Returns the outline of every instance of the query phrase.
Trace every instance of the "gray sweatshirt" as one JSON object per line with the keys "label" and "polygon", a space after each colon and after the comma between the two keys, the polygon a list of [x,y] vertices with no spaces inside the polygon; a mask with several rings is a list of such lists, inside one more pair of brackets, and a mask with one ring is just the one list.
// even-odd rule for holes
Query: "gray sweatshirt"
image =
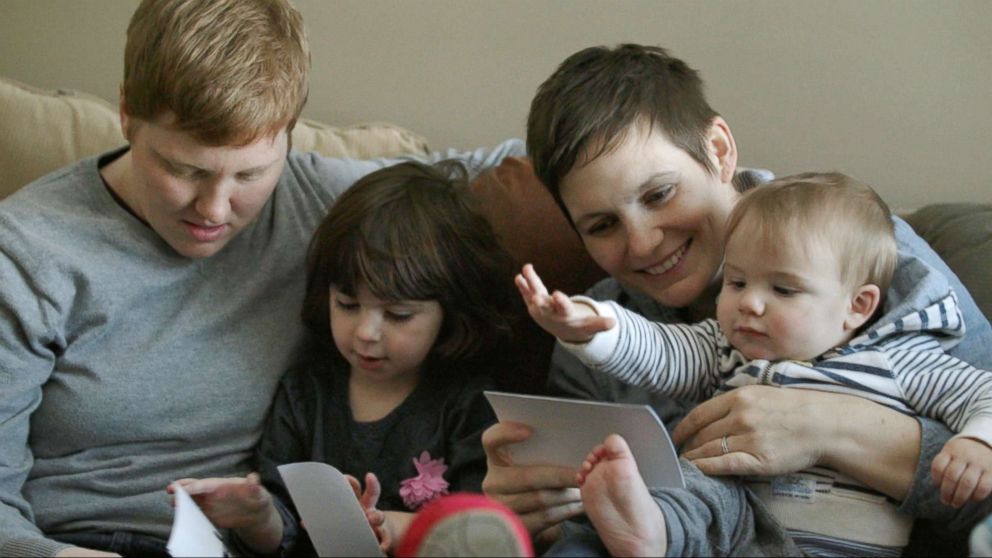
{"label": "gray sweatshirt", "polygon": [[[304,256],[311,235],[337,195],[363,175],[399,160],[355,161],[291,152],[277,188],[256,220],[213,257],[196,261],[178,255],[157,234],[114,201],[98,174],[98,158],[89,158],[30,184],[0,204],[0,555],[52,555],[68,546],[47,537],[69,532],[123,530],[167,539],[173,515],[164,488],[176,478],[244,475],[280,376],[299,359],[306,335],[299,318],[305,283]],[[496,164],[503,156],[523,154],[523,142],[511,140],[490,151],[435,153],[429,160],[458,157],[473,171]]]}

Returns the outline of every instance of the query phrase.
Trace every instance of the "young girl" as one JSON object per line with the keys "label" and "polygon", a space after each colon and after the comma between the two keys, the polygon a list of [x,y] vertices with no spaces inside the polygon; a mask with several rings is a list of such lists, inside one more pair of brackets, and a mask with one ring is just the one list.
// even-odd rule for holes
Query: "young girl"
{"label": "young girl", "polygon": [[438,496],[459,491],[480,492],[486,466],[480,435],[496,418],[481,392],[492,387],[487,374],[495,354],[510,335],[509,315],[516,298],[510,287],[514,266],[485,219],[472,210],[462,178],[450,178],[458,168],[444,164],[434,167],[410,162],[377,171],[360,180],[338,199],[311,240],[307,263],[308,281],[302,319],[324,341],[310,363],[284,376],[256,454],[258,471],[242,479],[184,479],[180,481],[217,527],[232,529],[233,544],[250,553],[284,552],[299,544],[310,546],[276,468],[280,464],[305,461],[327,462],[346,474],[366,481],[364,491],[350,478],[385,551],[400,537],[415,510]]}

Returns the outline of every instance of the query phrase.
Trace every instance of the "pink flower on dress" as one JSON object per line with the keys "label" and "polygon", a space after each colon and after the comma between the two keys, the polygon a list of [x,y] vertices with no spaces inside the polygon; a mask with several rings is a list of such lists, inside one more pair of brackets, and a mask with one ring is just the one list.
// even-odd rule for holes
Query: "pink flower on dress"
{"label": "pink flower on dress", "polygon": [[400,494],[405,504],[409,509],[414,510],[437,497],[448,493],[449,484],[442,476],[447,469],[443,458],[432,460],[428,452],[424,450],[418,458],[413,459],[413,463],[419,475],[401,481]]}

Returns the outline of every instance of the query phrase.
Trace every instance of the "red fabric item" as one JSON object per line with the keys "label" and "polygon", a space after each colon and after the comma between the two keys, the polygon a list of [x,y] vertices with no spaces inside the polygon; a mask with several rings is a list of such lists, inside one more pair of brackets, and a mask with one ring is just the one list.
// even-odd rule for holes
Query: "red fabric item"
{"label": "red fabric item", "polygon": [[523,556],[535,556],[529,534],[520,519],[506,506],[482,494],[470,493],[455,493],[440,497],[427,504],[417,512],[397,546],[394,555],[400,557],[416,557],[423,542],[440,523],[459,514],[471,514],[475,512],[483,512],[488,515],[495,515],[503,520],[511,535],[517,540]]}

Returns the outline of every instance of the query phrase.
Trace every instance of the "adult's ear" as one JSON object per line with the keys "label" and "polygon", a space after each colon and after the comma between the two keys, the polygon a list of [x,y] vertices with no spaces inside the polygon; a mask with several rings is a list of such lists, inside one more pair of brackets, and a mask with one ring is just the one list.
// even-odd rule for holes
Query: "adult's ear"
{"label": "adult's ear", "polygon": [[127,109],[126,101],[125,100],[124,87],[123,82],[119,88],[118,108],[121,131],[124,138],[129,142],[131,141],[130,133],[131,127],[131,119]]}
{"label": "adult's ear", "polygon": [[707,134],[707,142],[711,156],[716,164],[716,169],[721,181],[729,184],[732,180],[736,170],[738,154],[734,138],[727,122],[722,117],[718,116],[713,119]]}
{"label": "adult's ear", "polygon": [[848,311],[848,315],[844,323],[845,330],[849,331],[853,331],[857,329],[867,322],[873,315],[879,304],[881,299],[881,295],[879,287],[873,284],[867,284],[858,288],[852,297],[851,304]]}

